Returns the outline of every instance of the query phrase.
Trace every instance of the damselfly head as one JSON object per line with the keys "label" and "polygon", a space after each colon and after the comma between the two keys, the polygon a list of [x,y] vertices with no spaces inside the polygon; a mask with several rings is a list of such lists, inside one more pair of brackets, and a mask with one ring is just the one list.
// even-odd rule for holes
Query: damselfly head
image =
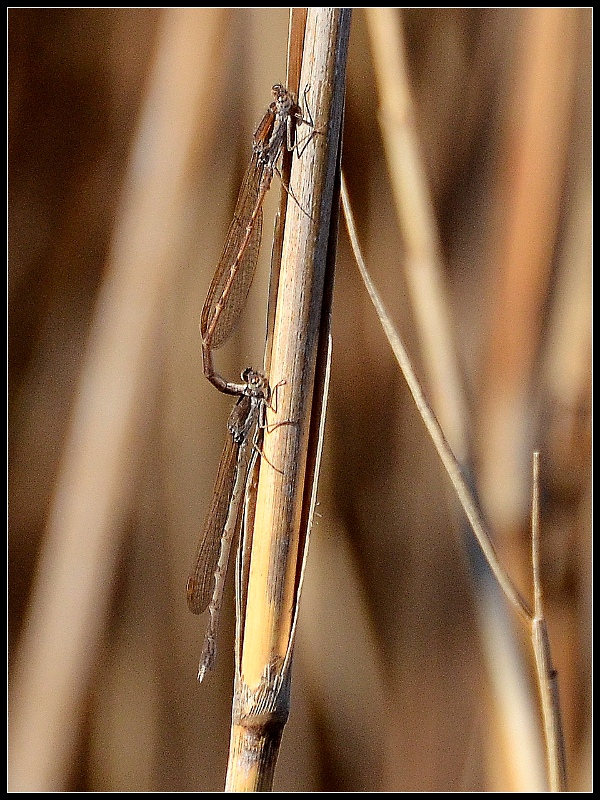
{"label": "damselfly head", "polygon": [[248,367],[243,370],[241,374],[242,379],[246,385],[246,395],[253,397],[263,397],[267,400],[269,393],[269,385],[267,379],[263,374]]}
{"label": "damselfly head", "polygon": [[291,92],[286,89],[282,84],[276,84],[272,86],[272,91],[276,106],[279,111],[286,111],[293,107],[295,104],[294,98]]}

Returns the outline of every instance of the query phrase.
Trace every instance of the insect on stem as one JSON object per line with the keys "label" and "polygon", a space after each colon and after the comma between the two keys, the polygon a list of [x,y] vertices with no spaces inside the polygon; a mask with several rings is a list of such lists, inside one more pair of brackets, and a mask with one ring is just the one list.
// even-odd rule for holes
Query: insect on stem
{"label": "insect on stem", "polygon": [[265,424],[265,414],[270,395],[267,379],[260,373],[248,368],[242,374],[245,390],[240,396],[232,410],[227,424],[228,432],[218,469],[210,507],[192,570],[187,582],[187,599],[189,610],[196,615],[209,608],[209,621],[197,677],[202,680],[205,673],[213,667],[215,657],[217,629],[231,547],[241,528],[246,488],[249,473],[255,457],[260,453],[260,436]]}
{"label": "insect on stem", "polygon": [[255,272],[262,236],[262,206],[284,147],[291,150],[295,147],[296,127],[303,123],[313,124],[303,118],[301,110],[288,90],[279,83],[272,88],[274,98],[254,134],[252,156],[244,177],[222,254],[220,258],[203,307],[200,324],[204,375],[222,392],[238,395],[243,393],[244,386],[230,382],[214,371],[212,352],[220,347],[229,339],[244,306]]}

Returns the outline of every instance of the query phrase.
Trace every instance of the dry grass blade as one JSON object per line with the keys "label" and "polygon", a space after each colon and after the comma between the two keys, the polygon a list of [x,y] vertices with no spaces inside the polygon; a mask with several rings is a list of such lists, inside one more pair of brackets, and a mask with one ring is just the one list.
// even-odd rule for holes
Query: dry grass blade
{"label": "dry grass blade", "polygon": [[392,349],[409,387],[415,402],[454,488],[479,544],[493,572],[507,599],[525,621],[529,622],[533,614],[528,604],[518,591],[500,561],[477,506],[454,454],[416,376],[405,348],[368,273],[359,245],[346,186],[342,175],[342,203],[353,250],[360,272]]}

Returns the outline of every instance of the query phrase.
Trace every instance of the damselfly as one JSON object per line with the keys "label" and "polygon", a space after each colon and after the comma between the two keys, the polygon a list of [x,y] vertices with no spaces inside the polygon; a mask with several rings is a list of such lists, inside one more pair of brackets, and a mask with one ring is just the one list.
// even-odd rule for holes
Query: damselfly
{"label": "damselfly", "polygon": [[197,615],[209,608],[209,621],[199,666],[198,679],[202,680],[206,671],[212,669],[215,657],[217,628],[231,547],[242,526],[245,494],[248,477],[254,460],[258,453],[260,432],[264,427],[265,410],[269,400],[270,391],[266,378],[260,373],[248,368],[242,374],[244,390],[232,410],[227,424],[228,432],[218,469],[210,507],[192,571],[187,583],[187,600],[189,609]]}
{"label": "damselfly", "polygon": [[229,339],[244,306],[255,272],[262,236],[262,206],[284,147],[291,151],[295,147],[296,127],[303,123],[312,124],[303,118],[300,108],[295,102],[292,94],[279,83],[272,88],[274,98],[254,134],[252,156],[244,177],[222,254],[218,263],[203,307],[200,324],[204,375],[221,391],[233,395],[243,394],[245,386],[228,381],[214,371],[212,352],[220,347]]}

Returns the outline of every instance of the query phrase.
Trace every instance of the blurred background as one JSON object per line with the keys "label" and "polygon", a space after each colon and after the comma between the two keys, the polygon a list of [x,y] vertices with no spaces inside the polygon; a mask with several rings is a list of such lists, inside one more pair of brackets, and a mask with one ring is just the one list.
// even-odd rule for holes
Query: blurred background
{"label": "blurred background", "polygon": [[[8,9],[8,539],[9,789],[32,791],[220,791],[225,782],[232,687],[233,592],[228,591],[216,671],[199,686],[195,676],[206,622],[186,610],[185,583],[206,514],[231,403],[202,378],[198,317],[225,237],[255,128],[271,98],[271,84],[286,81],[287,9]],[[417,144],[432,220],[439,285],[432,304],[442,302],[455,385],[435,411],[458,429],[450,438],[473,479],[500,556],[522,593],[532,599],[529,530],[532,450],[541,450],[542,578],[553,658],[558,671],[570,790],[591,790],[591,9],[416,9],[390,12],[403,38],[411,105],[406,115]],[[291,711],[274,780],[277,791],[523,791],[544,788],[539,709],[527,631],[491,585],[461,520],[456,501],[359,278],[341,223],[333,311],[333,361],[322,471],[295,652]],[[435,390],[424,340],[428,314],[414,305],[415,248],[396,214],[392,160],[380,130],[387,67],[375,46],[377,19],[358,8],[353,15],[348,65],[343,164],[366,261],[427,388]],[[219,370],[233,380],[245,365],[262,365],[271,223],[279,194],[276,181],[265,206],[262,261],[235,339],[217,355]]]}

